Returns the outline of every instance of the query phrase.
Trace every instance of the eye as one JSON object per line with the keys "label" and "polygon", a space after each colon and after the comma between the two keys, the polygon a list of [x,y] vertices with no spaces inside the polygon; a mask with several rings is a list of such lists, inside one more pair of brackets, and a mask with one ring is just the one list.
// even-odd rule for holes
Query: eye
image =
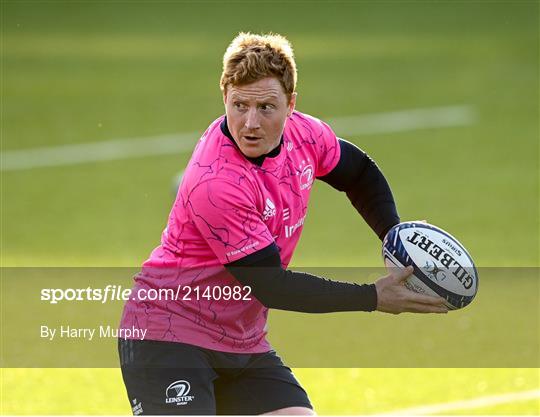
{"label": "eye", "polygon": [[246,105],[240,102],[234,102],[233,104],[234,108],[240,111],[242,111],[246,109]]}
{"label": "eye", "polygon": [[261,104],[260,107],[261,111],[266,112],[268,112],[274,109],[275,108],[272,104],[264,103],[265,104]]}

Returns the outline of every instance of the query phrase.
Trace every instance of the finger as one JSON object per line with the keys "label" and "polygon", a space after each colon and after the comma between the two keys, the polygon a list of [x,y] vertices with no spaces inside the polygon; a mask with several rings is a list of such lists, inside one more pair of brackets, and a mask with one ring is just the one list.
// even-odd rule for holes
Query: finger
{"label": "finger", "polygon": [[396,278],[397,282],[403,282],[414,272],[414,268],[412,266],[408,266],[405,268],[395,268],[391,270],[391,274]]}
{"label": "finger", "polygon": [[429,305],[444,305],[446,301],[444,298],[436,296],[432,296],[423,294],[421,294],[410,291],[412,294],[409,295],[409,298],[412,302],[417,303]]}
{"label": "finger", "polygon": [[385,258],[384,262],[387,269],[390,270],[397,268],[401,267],[400,266],[395,264],[395,263],[388,258]]}
{"label": "finger", "polygon": [[437,306],[422,304],[413,304],[406,309],[407,312],[420,313],[426,314],[429,313],[445,314],[449,311],[447,307],[443,306]]}

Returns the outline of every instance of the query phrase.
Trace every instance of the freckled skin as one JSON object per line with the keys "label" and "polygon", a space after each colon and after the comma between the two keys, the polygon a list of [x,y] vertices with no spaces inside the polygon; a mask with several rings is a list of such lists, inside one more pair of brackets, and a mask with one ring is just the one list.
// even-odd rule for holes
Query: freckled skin
{"label": "freckled skin", "polygon": [[289,102],[281,84],[276,78],[268,77],[249,84],[238,86],[229,86],[223,97],[226,111],[228,128],[241,151],[246,157],[255,158],[268,153],[278,146],[280,141],[287,118],[291,116],[295,106],[296,98],[296,93],[293,93]]}

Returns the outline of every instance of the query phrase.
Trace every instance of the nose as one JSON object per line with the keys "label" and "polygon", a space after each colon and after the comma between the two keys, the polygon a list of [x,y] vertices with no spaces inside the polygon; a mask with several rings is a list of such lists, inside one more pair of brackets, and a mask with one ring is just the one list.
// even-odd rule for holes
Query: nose
{"label": "nose", "polygon": [[260,122],[258,113],[256,108],[251,108],[253,109],[249,109],[246,120],[245,125],[246,129],[249,130],[255,130],[259,128],[260,126]]}

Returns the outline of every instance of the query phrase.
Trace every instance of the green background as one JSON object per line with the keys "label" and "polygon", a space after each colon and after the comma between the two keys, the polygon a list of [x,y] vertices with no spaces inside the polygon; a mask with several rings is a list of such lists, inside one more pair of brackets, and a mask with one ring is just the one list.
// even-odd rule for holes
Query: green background
{"label": "green background", "polygon": [[[391,184],[403,220],[425,219],[449,231],[463,242],[480,267],[537,267],[539,259],[538,234],[538,2],[205,2],[45,2],[2,1],[2,107],[1,143],[3,158],[14,150],[204,130],[223,110],[218,84],[222,53],[238,31],[277,32],[287,36],[295,48],[299,73],[297,109],[324,119],[418,108],[465,105],[474,110],[475,120],[470,125],[347,137],[375,158]],[[138,266],[157,244],[171,206],[173,177],[185,166],[191,152],[178,152],[169,155],[1,172],[1,266]],[[296,369],[296,374],[305,386],[320,414],[362,414],[540,388],[538,369]],[[113,414],[130,412],[118,370],[2,369],[2,414]],[[293,260],[293,266],[380,266],[380,243],[343,196],[320,183],[314,189],[303,236]],[[485,284],[495,296],[470,307],[495,310],[507,291],[537,291],[537,275],[514,286],[511,279]],[[539,413],[538,400],[454,412],[502,414]],[[514,328],[512,315],[493,316],[476,354],[489,350],[489,332]],[[528,308],[539,311],[537,298]],[[373,315],[374,323],[388,318]],[[311,350],[309,338],[304,349]]]}

